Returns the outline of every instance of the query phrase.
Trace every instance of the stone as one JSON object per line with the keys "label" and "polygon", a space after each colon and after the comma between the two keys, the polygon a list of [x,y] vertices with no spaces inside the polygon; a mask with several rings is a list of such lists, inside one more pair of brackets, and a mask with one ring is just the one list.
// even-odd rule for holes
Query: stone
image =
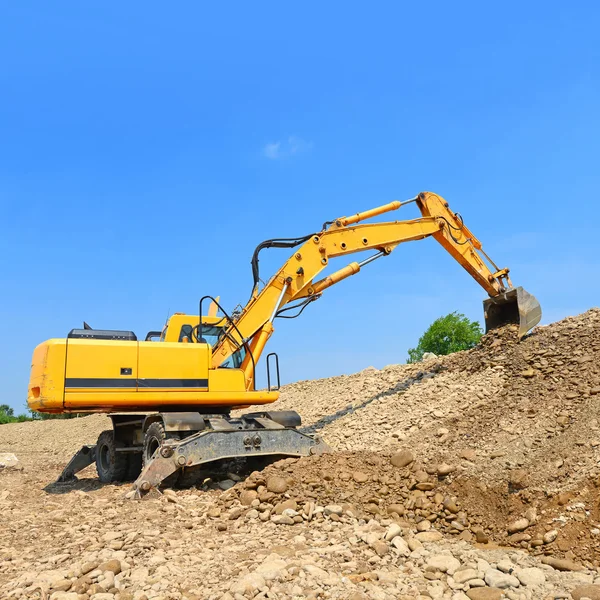
{"label": "stone", "polygon": [[18,465],[19,461],[16,455],[12,453],[0,453],[0,468],[5,468],[14,467]]}
{"label": "stone", "polygon": [[503,597],[503,593],[501,589],[485,588],[473,588],[468,590],[466,594],[470,600],[501,600]]}
{"label": "stone", "polygon": [[474,462],[477,456],[475,450],[470,449],[466,449],[461,452],[461,458],[462,458],[470,462]]}
{"label": "stone", "polygon": [[280,494],[285,493],[288,489],[288,484],[286,480],[282,477],[276,476],[271,476],[267,479],[266,484],[267,490],[270,492]]}
{"label": "stone", "polygon": [[369,476],[362,472],[357,472],[359,471],[355,472],[354,472],[352,476],[355,482],[360,483],[364,483],[368,481],[369,480]]}
{"label": "stone", "polygon": [[563,571],[580,571],[584,570],[584,567],[570,560],[544,556],[541,560],[542,563],[550,566],[556,570]]}
{"label": "stone", "polygon": [[385,556],[389,551],[389,547],[387,543],[383,541],[379,540],[374,542],[371,546],[379,556]]}
{"label": "stone", "polygon": [[449,465],[445,463],[443,463],[437,466],[437,473],[440,477],[444,477],[448,475],[453,472],[456,468],[455,466]]}
{"label": "stone", "polygon": [[521,518],[514,521],[508,525],[507,530],[509,534],[510,534],[522,531],[529,527],[529,522],[526,518]]}
{"label": "stone", "polygon": [[459,584],[463,584],[471,580],[477,579],[479,577],[479,573],[477,570],[470,568],[466,568],[464,569],[458,570],[454,572],[453,577],[454,581]]}
{"label": "stone", "polygon": [[254,490],[250,490],[246,489],[241,492],[240,497],[240,503],[245,506],[250,506],[254,500],[258,497],[258,493]]}
{"label": "stone", "polygon": [[535,567],[519,569],[514,573],[519,580],[522,585],[531,587],[532,586],[537,586],[542,585],[546,582],[546,577],[543,570]]}
{"label": "stone", "polygon": [[488,586],[495,588],[505,589],[511,587],[517,587],[520,585],[520,581],[514,576],[496,569],[490,568],[485,572],[484,579]]}
{"label": "stone", "polygon": [[[294,499],[288,499],[276,505],[274,511],[275,514],[283,514],[286,510],[290,509],[296,512],[298,508],[297,503]],[[288,516],[293,516],[292,514]]]}
{"label": "stone", "polygon": [[582,600],[587,598],[589,600],[600,600],[600,585],[583,585],[579,586],[572,590],[571,595],[574,600]]}
{"label": "stone", "polygon": [[460,561],[451,555],[435,555],[427,559],[426,565],[438,571],[452,575],[461,565]]}
{"label": "stone", "polygon": [[431,528],[431,523],[428,519],[424,519],[418,523],[417,526],[417,531],[421,532],[425,532],[430,530]]}
{"label": "stone", "polygon": [[410,555],[411,551],[410,545],[400,536],[397,536],[392,539],[391,543],[393,547],[397,549],[398,553],[402,556],[408,557]]}
{"label": "stone", "polygon": [[221,490],[225,491],[230,489],[235,486],[236,482],[230,479],[225,479],[218,482],[218,486]]}
{"label": "stone", "polygon": [[437,531],[426,531],[415,534],[415,538],[421,542],[433,542],[441,540],[443,537],[441,533]]}
{"label": "stone", "polygon": [[114,594],[112,593],[105,592],[101,592],[92,595],[90,600],[114,600],[115,598]]}
{"label": "stone", "polygon": [[342,516],[344,511],[343,510],[342,506],[338,505],[329,505],[324,507],[324,514],[327,515],[336,514],[334,515]]}
{"label": "stone", "polygon": [[388,514],[394,514],[394,513],[399,516],[403,516],[405,513],[405,508],[403,505],[399,504],[392,504],[387,507],[387,510]]}
{"label": "stone", "polygon": [[406,450],[402,450],[395,453],[391,457],[391,464],[396,467],[402,468],[407,466],[412,463],[415,459],[414,455],[410,451]]}
{"label": "stone", "polygon": [[552,530],[547,532],[543,535],[543,540],[544,544],[548,544],[554,542],[558,536],[558,531],[556,530]]}
{"label": "stone", "polygon": [[65,592],[70,590],[72,586],[72,581],[71,581],[67,579],[63,579],[55,582],[52,585],[52,590],[55,591],[61,591]]}
{"label": "stone", "polygon": [[265,578],[259,573],[254,572],[244,576],[231,584],[229,589],[234,595],[237,594],[249,596],[253,596],[258,591],[265,586]]}
{"label": "stone", "polygon": [[283,515],[275,515],[271,516],[271,521],[276,524],[279,524],[292,525],[295,523],[294,519],[286,514],[281,514]]}
{"label": "stone", "polygon": [[388,528],[384,537],[385,540],[390,541],[401,534],[402,533],[402,529],[398,524],[394,523],[392,523]]}
{"label": "stone", "polygon": [[[58,591],[50,594],[50,600],[79,600],[79,594],[75,592],[70,592]],[[114,597],[111,593],[111,597],[114,598]]]}
{"label": "stone", "polygon": [[274,558],[271,560],[265,560],[262,564],[258,566],[255,572],[260,574],[267,581],[271,581],[277,579],[286,573],[286,561],[280,558]]}

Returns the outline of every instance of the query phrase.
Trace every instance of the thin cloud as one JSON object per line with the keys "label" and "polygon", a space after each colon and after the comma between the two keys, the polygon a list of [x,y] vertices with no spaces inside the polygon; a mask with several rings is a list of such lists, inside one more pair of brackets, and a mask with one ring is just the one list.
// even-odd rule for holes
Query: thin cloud
{"label": "thin cloud", "polygon": [[296,136],[290,136],[286,139],[288,140],[271,142],[265,145],[263,149],[263,153],[266,158],[273,160],[288,158],[308,151],[312,149],[313,143]]}

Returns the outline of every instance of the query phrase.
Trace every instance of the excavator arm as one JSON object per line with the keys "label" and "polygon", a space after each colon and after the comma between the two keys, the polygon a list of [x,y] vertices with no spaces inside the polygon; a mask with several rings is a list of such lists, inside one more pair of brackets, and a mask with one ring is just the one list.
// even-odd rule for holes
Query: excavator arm
{"label": "excavator arm", "polygon": [[[484,252],[480,242],[464,224],[461,216],[451,211],[446,201],[436,194],[425,192],[406,202],[397,201],[348,217],[342,217],[324,225],[322,231],[294,240],[269,240],[258,247],[253,258],[254,288],[250,299],[235,322],[228,327],[225,334],[213,348],[212,365],[215,369],[243,346],[248,350],[242,364],[249,387],[253,385],[253,367],[273,331],[273,319],[294,308],[302,310],[306,304],[318,298],[327,288],[360,271],[361,267],[382,256],[388,255],[401,243],[433,237],[445,248],[486,291],[491,298],[484,303],[487,330],[508,322],[516,322],[520,324],[519,336],[523,335],[541,320],[541,311],[538,301],[521,288],[513,288],[506,268],[500,270]],[[262,289],[258,290],[258,252],[267,247],[297,247],[296,251]],[[414,220],[360,224],[360,222],[415,202],[423,216]],[[331,259],[368,250],[376,250],[375,254],[360,262],[354,261],[328,276],[316,281],[317,276],[327,267]]]}

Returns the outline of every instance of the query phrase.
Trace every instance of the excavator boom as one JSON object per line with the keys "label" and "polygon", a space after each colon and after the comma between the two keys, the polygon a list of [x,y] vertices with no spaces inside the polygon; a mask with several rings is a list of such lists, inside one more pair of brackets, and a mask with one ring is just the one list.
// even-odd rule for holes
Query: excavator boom
{"label": "excavator boom", "polygon": [[[509,323],[518,323],[520,338],[541,320],[540,303],[522,288],[514,288],[509,277],[509,269],[499,269],[482,249],[481,243],[464,224],[462,217],[450,209],[448,203],[435,193],[423,192],[413,199],[403,202],[396,201],[347,217],[341,217],[324,225],[322,231],[294,240],[269,240],[260,244],[253,258],[254,287],[251,297],[235,323],[213,348],[212,367],[217,368],[243,345],[249,350],[243,366],[246,370],[247,378],[251,378],[250,353],[256,362],[273,330],[272,322],[275,317],[289,309],[287,305],[300,301],[299,307],[321,295],[327,288],[360,271],[363,266],[375,259],[389,254],[401,243],[432,237],[474,278],[489,295],[484,304],[486,330]],[[258,252],[268,247],[297,247],[296,251],[262,289],[258,291]],[[410,203],[416,203],[422,216],[411,220],[377,223],[360,223],[366,220],[385,213],[397,210]],[[321,280],[315,280],[332,259],[361,252],[374,249],[376,254],[361,262],[353,262]]]}

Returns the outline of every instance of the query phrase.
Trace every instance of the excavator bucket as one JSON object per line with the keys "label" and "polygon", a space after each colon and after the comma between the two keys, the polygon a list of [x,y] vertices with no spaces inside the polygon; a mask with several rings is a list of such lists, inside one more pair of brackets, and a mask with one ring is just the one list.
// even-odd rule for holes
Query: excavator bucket
{"label": "excavator bucket", "polygon": [[540,322],[542,313],[540,304],[536,298],[527,292],[521,286],[510,290],[498,296],[490,298],[484,301],[484,312],[486,328],[486,332],[498,327],[509,324],[517,324],[519,328],[518,332],[519,338],[523,337],[527,332]]}

